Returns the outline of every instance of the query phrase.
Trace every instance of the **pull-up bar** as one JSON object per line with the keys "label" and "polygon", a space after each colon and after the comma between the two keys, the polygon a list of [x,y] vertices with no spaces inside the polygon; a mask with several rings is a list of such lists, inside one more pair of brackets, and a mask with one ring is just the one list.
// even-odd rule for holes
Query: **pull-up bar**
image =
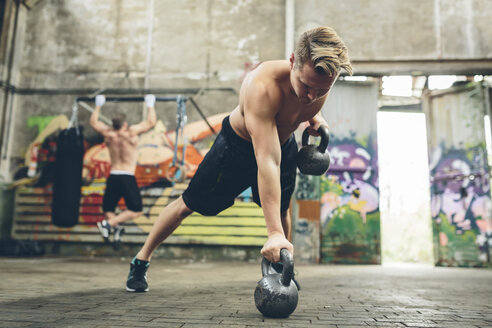
{"label": "pull-up bar", "polygon": [[[179,96],[169,97],[156,97],[156,102],[165,102],[174,101],[178,102],[178,107],[180,102],[189,100],[195,108],[208,126],[211,131],[216,135],[218,134],[214,129],[209,123],[207,118],[192,97],[183,96]],[[106,97],[106,102],[145,102],[144,97]],[[83,105],[84,102],[95,102],[95,97],[77,97],[74,102],[79,103],[80,101]],[[182,106],[186,106],[183,103]]]}
{"label": "pull-up bar", "polygon": [[[106,97],[106,102],[145,102],[144,97]],[[181,97],[181,99],[185,99],[188,98],[184,96],[181,96],[177,97],[156,97],[155,101],[159,102],[176,101]],[[77,97],[75,102],[95,102],[95,97]]]}

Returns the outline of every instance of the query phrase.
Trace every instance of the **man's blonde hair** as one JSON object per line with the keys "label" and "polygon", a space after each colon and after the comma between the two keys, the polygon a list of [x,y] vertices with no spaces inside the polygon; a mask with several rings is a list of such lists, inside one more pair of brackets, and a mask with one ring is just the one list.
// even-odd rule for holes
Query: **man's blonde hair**
{"label": "man's blonde hair", "polygon": [[318,27],[307,31],[302,34],[299,39],[294,52],[295,60],[295,68],[301,68],[307,62],[311,62],[318,73],[334,76],[338,75],[342,68],[350,75],[352,75],[352,66],[348,54],[348,49],[343,41],[331,27]]}

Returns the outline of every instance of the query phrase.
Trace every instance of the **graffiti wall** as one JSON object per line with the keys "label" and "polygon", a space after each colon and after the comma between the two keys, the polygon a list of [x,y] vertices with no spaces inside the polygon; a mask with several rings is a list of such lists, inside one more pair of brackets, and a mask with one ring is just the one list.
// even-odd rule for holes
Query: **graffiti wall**
{"label": "graffiti wall", "polygon": [[333,163],[327,175],[321,179],[321,213],[322,239],[321,250],[324,262],[347,263],[380,263],[380,227],[377,152],[375,135],[369,135],[366,140],[357,140],[353,138],[334,139],[331,143],[330,150],[332,155]]}
{"label": "graffiti wall", "polygon": [[[25,167],[17,172],[16,183],[20,186],[17,191],[13,236],[20,239],[61,240],[65,241],[92,242],[102,241],[95,224],[104,218],[101,207],[105,187],[105,181],[110,172],[110,158],[108,150],[101,138],[97,136],[85,138],[85,151],[83,167],[83,182],[79,223],[72,228],[60,228],[51,224],[51,199],[56,148],[56,138],[59,132],[68,127],[68,119],[64,116],[31,118],[28,122],[30,126],[39,128],[39,135],[31,144],[26,153]],[[160,120],[154,129],[140,136],[138,144],[138,160],[135,175],[142,195],[144,208],[142,216],[124,224],[126,231],[123,242],[142,243],[162,210],[167,204],[181,195],[213,141],[216,137],[204,121],[191,122],[184,127],[183,138],[178,138],[178,147],[175,153],[175,131],[167,131]],[[219,214],[216,218],[206,218],[196,213],[190,216],[174,233],[166,242],[178,244],[204,244],[261,246],[266,240],[266,231],[262,210],[252,201],[251,190],[245,190],[238,198],[235,205]],[[229,113],[222,113],[206,118],[215,131],[220,131],[222,119]],[[123,198],[118,205],[122,209],[126,208]]]}
{"label": "graffiti wall", "polygon": [[491,216],[490,178],[484,131],[484,117],[486,110],[484,94],[485,90],[480,84],[470,84],[462,87],[455,87],[443,93],[432,93],[427,96],[426,108],[430,133],[429,138],[431,185],[431,208],[433,223],[436,259],[438,265],[449,266],[481,266],[490,261],[490,250],[488,246],[492,229]]}
{"label": "graffiti wall", "polygon": [[[178,139],[177,152],[174,145],[176,140],[175,130],[168,131],[159,120],[154,129],[140,136],[137,148],[137,169],[135,174],[140,187],[148,187],[162,180],[170,181],[176,179],[177,171],[185,173],[180,180],[192,177],[198,166],[214,139],[213,133],[204,121],[191,122],[184,127],[183,137]],[[69,122],[65,115],[55,116],[31,117],[28,121],[29,127],[38,127],[39,133],[35,140],[30,144],[25,155],[25,168],[28,176],[48,174],[50,163],[55,162],[56,144],[56,138],[59,132],[68,127]],[[85,146],[83,177],[85,185],[89,185],[95,180],[108,177],[111,165],[109,152],[101,137],[93,136],[84,140]],[[220,130],[222,120],[228,113],[222,113],[208,117],[208,121],[215,131]],[[26,173],[21,170],[17,174],[18,178]],[[37,183],[42,185],[45,180]],[[84,127],[80,128],[84,131]]]}
{"label": "graffiti wall", "polygon": [[[377,86],[371,83],[344,83],[340,81],[334,87],[322,112],[330,127],[331,136],[328,148],[331,156],[331,166],[326,175],[318,178],[299,177],[296,199],[298,204],[314,199],[320,203],[310,202],[311,207],[319,206],[319,211],[310,210],[309,213],[319,213],[318,221],[320,237],[320,260],[324,263],[380,263],[380,228],[376,121],[378,92]],[[296,229],[301,230],[299,226],[312,227],[314,219],[301,218],[297,218]],[[307,241],[312,229],[304,229]]]}

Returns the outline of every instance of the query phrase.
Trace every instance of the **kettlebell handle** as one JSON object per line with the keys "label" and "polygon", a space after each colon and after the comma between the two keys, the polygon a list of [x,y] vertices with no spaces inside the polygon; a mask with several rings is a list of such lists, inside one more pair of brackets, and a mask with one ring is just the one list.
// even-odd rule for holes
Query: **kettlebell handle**
{"label": "kettlebell handle", "polygon": [[[329,131],[327,127],[321,124],[317,131],[320,135],[321,136],[321,140],[319,145],[317,148],[318,152],[324,153],[328,145],[329,141]],[[306,146],[308,143],[309,136],[308,129],[307,127],[303,132],[302,137],[302,146]]]}
{"label": "kettlebell handle", "polygon": [[[289,286],[294,274],[294,263],[293,258],[291,254],[287,249],[284,248],[280,250],[280,258],[283,265],[283,269],[281,277],[281,283],[285,286]],[[261,268],[262,268],[262,273],[263,277],[268,276],[269,274],[269,267],[272,263],[263,257]]]}

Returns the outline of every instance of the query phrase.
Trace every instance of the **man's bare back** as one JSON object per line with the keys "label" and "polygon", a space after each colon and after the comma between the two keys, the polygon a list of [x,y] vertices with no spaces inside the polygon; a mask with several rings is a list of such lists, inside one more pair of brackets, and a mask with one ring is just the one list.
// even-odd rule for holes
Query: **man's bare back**
{"label": "man's bare back", "polygon": [[101,99],[101,104],[97,105],[91,117],[90,123],[94,130],[103,136],[106,144],[110,153],[111,167],[111,171],[123,171],[130,174],[134,174],[137,162],[137,152],[138,136],[143,133],[151,129],[156,124],[156,115],[154,107],[155,99],[153,95],[147,102],[148,112],[147,119],[142,120],[139,124],[128,125],[125,119],[120,122],[118,128],[108,126],[102,122],[98,120],[101,107],[105,100]]}
{"label": "man's bare back", "polygon": [[131,127],[124,130],[123,129],[116,131],[110,130],[104,134],[105,142],[110,153],[111,163],[111,170],[125,171],[131,173],[135,172],[137,159],[137,153],[138,135],[134,134]]}

